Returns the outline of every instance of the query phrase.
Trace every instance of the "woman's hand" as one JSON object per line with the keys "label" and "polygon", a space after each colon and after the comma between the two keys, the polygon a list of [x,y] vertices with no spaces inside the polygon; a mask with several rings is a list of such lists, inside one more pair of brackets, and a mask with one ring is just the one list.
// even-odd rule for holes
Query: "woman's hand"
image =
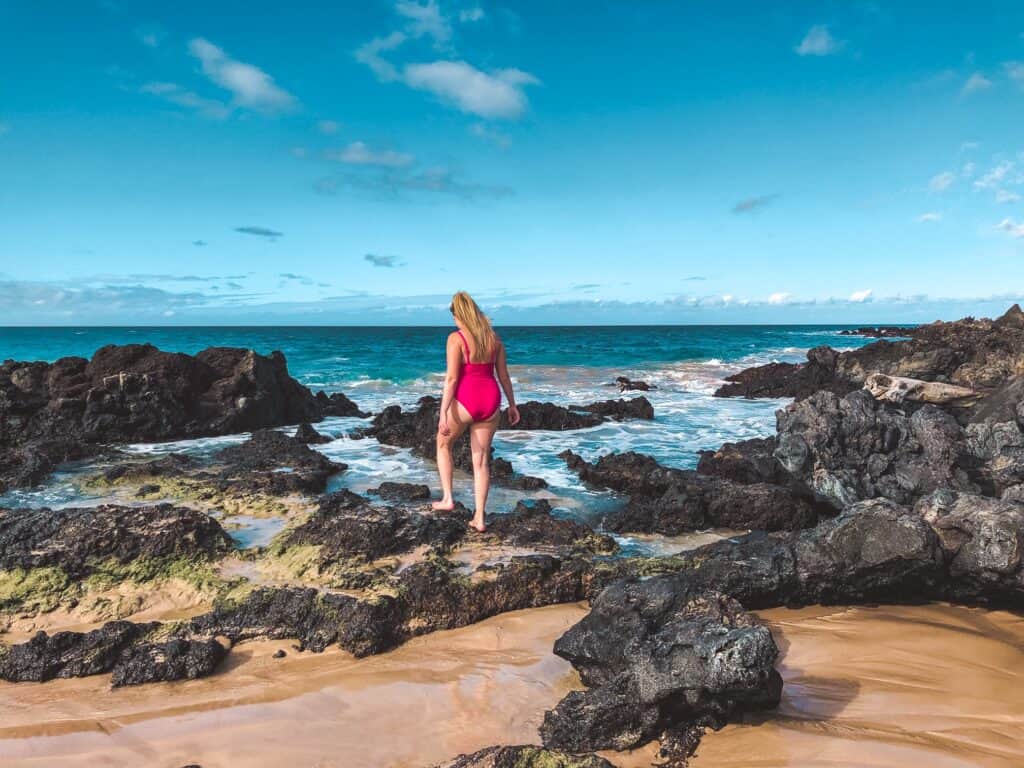
{"label": "woman's hand", "polygon": [[508,407],[507,411],[509,427],[514,426],[519,423],[521,417],[517,406],[513,404]]}
{"label": "woman's hand", "polygon": [[448,423],[446,413],[441,413],[438,424],[438,431],[440,435],[446,436],[450,436],[450,429]]}

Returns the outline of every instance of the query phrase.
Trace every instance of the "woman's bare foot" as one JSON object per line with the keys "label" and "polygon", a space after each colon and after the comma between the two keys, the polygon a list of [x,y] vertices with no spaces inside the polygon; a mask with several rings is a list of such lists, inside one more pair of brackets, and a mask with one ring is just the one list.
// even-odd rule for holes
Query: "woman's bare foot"
{"label": "woman's bare foot", "polygon": [[433,511],[450,511],[454,510],[454,501],[451,499],[444,499],[432,503],[431,507]]}
{"label": "woman's bare foot", "polygon": [[475,518],[467,525],[471,528],[479,533],[484,533],[487,529],[485,522],[476,518]]}

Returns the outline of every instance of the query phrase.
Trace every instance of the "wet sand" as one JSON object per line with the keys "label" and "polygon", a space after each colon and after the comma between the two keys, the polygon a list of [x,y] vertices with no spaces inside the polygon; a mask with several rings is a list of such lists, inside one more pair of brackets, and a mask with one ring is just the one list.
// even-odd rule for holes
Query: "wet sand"
{"label": "wet sand", "polygon": [[[470,627],[417,638],[391,653],[359,660],[335,648],[322,654],[296,653],[287,641],[240,644],[230,655],[226,671],[205,680],[110,690],[107,676],[33,684],[0,684],[0,764],[7,768],[26,766],[118,766],[176,768],[193,762],[208,768],[303,766],[322,768],[418,768],[496,743],[535,743],[543,713],[580,682],[569,664],[550,653],[555,639],[587,613],[582,603],[505,614]],[[279,647],[288,651],[286,659],[271,658]]]}
{"label": "wet sand", "polygon": [[705,736],[691,768],[836,768],[896,766],[940,768],[983,766],[1014,768],[1024,765],[1024,618],[1010,613],[939,605],[908,607],[776,609],[759,614],[770,626],[784,656],[779,667],[785,681],[782,704],[771,717],[752,719],[751,724],[733,725]]}
{"label": "wet sand", "polygon": [[[321,655],[295,653],[287,642],[248,643],[235,648],[224,672],[206,680],[110,691],[105,677],[22,685],[0,684],[0,764],[6,766],[150,766],[176,768],[194,762],[209,768],[286,765],[325,768],[418,768],[492,744],[535,743],[542,714],[579,682],[568,664],[550,653],[554,640],[587,612],[582,604],[510,613],[467,628],[421,637],[390,654],[358,660],[336,649]],[[694,768],[727,768],[891,766],[1024,766],[1024,618],[1009,613],[932,605],[915,607],[781,609],[763,612],[784,654],[779,667],[787,683],[779,711],[706,736],[692,764]],[[629,755],[605,755],[622,768],[650,765],[656,751],[653,746]],[[270,658],[279,647],[289,651],[283,661]]]}

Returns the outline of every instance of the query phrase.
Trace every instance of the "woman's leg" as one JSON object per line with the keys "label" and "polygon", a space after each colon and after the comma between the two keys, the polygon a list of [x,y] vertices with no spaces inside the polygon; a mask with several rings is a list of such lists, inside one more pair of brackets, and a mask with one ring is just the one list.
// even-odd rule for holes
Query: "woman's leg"
{"label": "woman's leg", "polygon": [[475,513],[471,524],[477,531],[485,531],[485,519],[486,505],[490,482],[489,471],[489,463],[491,444],[500,419],[500,409],[492,418],[486,421],[473,423],[470,427],[470,443],[473,463],[474,479]]}
{"label": "woman's leg", "polygon": [[453,478],[453,463],[451,451],[451,447],[464,431],[471,421],[468,413],[462,405],[454,401],[449,410],[448,417],[449,435],[443,435],[438,431],[436,459],[442,491],[442,496],[441,500],[432,504],[432,508],[437,511],[451,511],[454,507],[454,502],[452,494]]}

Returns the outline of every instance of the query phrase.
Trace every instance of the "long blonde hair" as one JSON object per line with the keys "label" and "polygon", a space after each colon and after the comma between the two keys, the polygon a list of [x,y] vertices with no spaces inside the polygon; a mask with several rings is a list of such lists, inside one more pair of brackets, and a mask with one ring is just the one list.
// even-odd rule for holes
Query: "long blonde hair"
{"label": "long blonde hair", "polygon": [[470,362],[490,362],[497,348],[498,339],[487,316],[480,309],[472,297],[464,291],[459,291],[453,295],[450,309],[455,319],[459,321],[473,340],[473,358]]}

